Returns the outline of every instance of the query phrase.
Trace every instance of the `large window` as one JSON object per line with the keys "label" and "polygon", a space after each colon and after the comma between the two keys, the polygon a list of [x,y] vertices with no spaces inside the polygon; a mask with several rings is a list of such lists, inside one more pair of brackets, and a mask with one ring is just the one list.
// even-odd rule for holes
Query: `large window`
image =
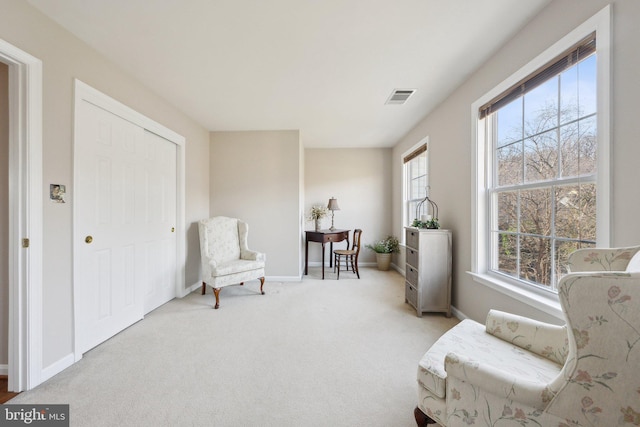
{"label": "large window", "polygon": [[579,248],[607,245],[609,229],[608,195],[608,93],[609,63],[608,8],[566,37],[473,105],[472,115],[477,119],[475,180],[477,192],[475,199],[473,275],[484,283],[496,283],[541,291],[555,291],[558,280],[566,273],[566,261],[569,254]]}
{"label": "large window", "polygon": [[506,92],[480,110],[480,117],[484,119],[490,169],[488,192],[490,211],[491,269],[530,283],[554,289],[558,278],[564,273],[568,254],[579,248],[595,246],[596,238],[597,157],[596,52],[594,34],[560,58],[533,75],[513,89]]}
{"label": "large window", "polygon": [[427,194],[428,178],[427,144],[422,142],[418,147],[413,150],[403,157],[404,167],[404,184],[405,189],[404,206],[404,224],[407,226],[411,225],[414,219],[420,218],[420,215],[427,212],[420,212],[416,213],[417,204],[422,201]]}

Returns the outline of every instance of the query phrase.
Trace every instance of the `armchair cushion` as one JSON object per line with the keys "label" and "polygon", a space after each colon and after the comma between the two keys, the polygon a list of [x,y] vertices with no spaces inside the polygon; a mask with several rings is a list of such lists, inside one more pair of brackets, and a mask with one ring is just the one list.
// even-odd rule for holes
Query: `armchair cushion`
{"label": "armchair cushion", "polygon": [[[561,367],[549,365],[545,359],[535,361],[530,365],[530,375],[522,375],[522,370],[510,369],[504,369],[504,365],[497,365],[459,354],[449,353],[445,360],[445,368],[450,378],[456,378],[465,383],[476,385],[474,392],[466,396],[462,389],[449,388],[452,395],[450,400],[472,399],[479,389],[504,399],[511,397],[520,403],[538,409],[543,409],[551,400],[555,393],[548,388],[549,381],[559,374]],[[503,361],[507,364],[514,362],[520,365],[521,369],[525,367],[522,360],[516,360],[516,358],[507,358]]]}
{"label": "armchair cushion", "polygon": [[[545,385],[557,377],[563,366],[545,357],[525,350],[518,346],[486,333],[486,326],[469,319],[465,319],[437,340],[419,362],[418,373],[418,382],[437,397],[445,398],[446,392],[446,380],[448,372],[445,366],[445,358],[449,357],[450,362],[460,359],[462,354],[467,355],[472,355],[474,366],[486,366],[488,371],[502,370],[507,376],[519,379],[518,384],[528,384],[522,389],[533,390],[538,402],[542,399],[541,393]],[[450,354],[454,348],[456,354]]]}
{"label": "armchair cushion", "polygon": [[246,271],[251,270],[255,270],[260,269],[265,267],[265,261],[261,260],[249,260],[237,259],[235,260],[231,260],[219,263],[215,263],[215,266],[212,266],[211,271],[212,276],[222,276]]}

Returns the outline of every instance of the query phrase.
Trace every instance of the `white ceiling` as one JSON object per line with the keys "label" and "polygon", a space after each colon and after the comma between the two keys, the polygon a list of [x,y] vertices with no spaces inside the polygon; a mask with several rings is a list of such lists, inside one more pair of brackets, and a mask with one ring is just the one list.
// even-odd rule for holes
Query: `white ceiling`
{"label": "white ceiling", "polygon": [[[307,147],[388,147],[393,145],[551,0],[157,0],[28,0],[32,4],[183,111],[209,130],[269,130],[300,129],[302,143]],[[418,91],[403,105],[384,105],[395,88],[414,88]]]}

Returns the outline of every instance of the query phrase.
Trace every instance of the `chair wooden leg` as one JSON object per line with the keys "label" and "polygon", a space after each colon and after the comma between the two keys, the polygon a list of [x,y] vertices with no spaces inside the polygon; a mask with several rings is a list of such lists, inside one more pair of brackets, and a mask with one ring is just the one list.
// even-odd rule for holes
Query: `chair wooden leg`
{"label": "chair wooden leg", "polygon": [[358,279],[360,279],[359,273],[358,262],[357,258],[356,258],[354,263],[355,267],[355,272],[357,276]]}
{"label": "chair wooden leg", "polygon": [[339,280],[341,265],[340,266],[342,258],[341,256],[336,256],[336,262],[338,266],[337,273],[337,279]]}
{"label": "chair wooden leg", "polygon": [[266,293],[263,290],[263,286],[265,281],[265,277],[261,277],[260,279],[259,277],[260,283],[260,291],[263,296]]}
{"label": "chair wooden leg", "polygon": [[213,288],[213,292],[215,296],[216,303],[215,304],[214,309],[218,309],[219,307],[219,300],[220,288]]}
{"label": "chair wooden leg", "polygon": [[204,295],[205,295],[206,291],[206,284],[203,280],[202,285],[202,289],[201,294]]}
{"label": "chair wooden leg", "polygon": [[435,421],[422,412],[417,406],[414,410],[414,416],[418,427],[425,427],[429,424],[436,424],[436,421]]}

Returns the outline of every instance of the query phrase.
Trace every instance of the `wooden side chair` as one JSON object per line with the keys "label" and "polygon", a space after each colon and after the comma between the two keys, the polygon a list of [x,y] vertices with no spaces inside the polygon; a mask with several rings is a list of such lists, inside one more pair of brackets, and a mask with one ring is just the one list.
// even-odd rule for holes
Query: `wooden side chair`
{"label": "wooden side chair", "polygon": [[359,280],[358,260],[361,244],[360,245],[362,230],[360,229],[354,229],[353,241],[351,249],[338,249],[334,250],[334,272],[337,266],[337,277],[339,280],[340,270],[340,265],[343,257],[344,257],[346,266],[348,271],[350,263],[352,272],[356,274]]}

